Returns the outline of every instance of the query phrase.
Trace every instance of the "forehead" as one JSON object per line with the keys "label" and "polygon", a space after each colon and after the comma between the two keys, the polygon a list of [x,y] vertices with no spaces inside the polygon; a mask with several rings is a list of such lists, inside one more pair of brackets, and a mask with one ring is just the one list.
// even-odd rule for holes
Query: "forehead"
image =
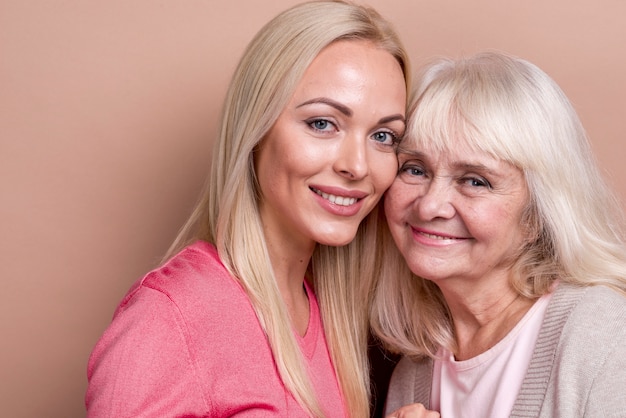
{"label": "forehead", "polygon": [[403,70],[396,58],[386,50],[367,40],[336,40],[323,49],[313,60],[305,71],[297,89],[317,88],[338,83],[349,83],[352,88],[359,86],[363,89],[382,83],[392,83],[400,86],[406,91]]}
{"label": "forehead", "polygon": [[408,157],[413,156],[436,161],[459,161],[480,160],[489,161],[495,163],[503,160],[492,154],[474,146],[461,135],[457,134],[451,134],[442,139],[441,136],[435,139],[431,139],[423,135],[416,136],[409,134],[402,141],[398,148],[398,155]]}
{"label": "forehead", "polygon": [[359,40],[342,40],[331,44],[321,51],[309,66],[295,88],[285,110],[319,111],[320,106],[302,106],[306,103],[323,103],[334,102],[349,111],[343,113],[350,117],[350,120],[370,123],[382,121],[385,117],[400,115],[404,129],[404,118],[406,111],[406,102],[407,92],[404,74],[400,65],[392,54],[369,41]]}

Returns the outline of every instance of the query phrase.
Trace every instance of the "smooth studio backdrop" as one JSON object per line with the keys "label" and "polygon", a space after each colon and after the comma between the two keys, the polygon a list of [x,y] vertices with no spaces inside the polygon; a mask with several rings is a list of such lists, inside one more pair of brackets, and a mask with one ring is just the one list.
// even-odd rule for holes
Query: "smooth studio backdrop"
{"label": "smooth studio backdrop", "polygon": [[[92,347],[110,320],[116,305],[133,282],[157,264],[195,202],[207,171],[216,123],[229,78],[247,42],[266,21],[296,0],[149,0],[90,2],[79,0],[0,0],[0,403],[3,417],[84,417],[83,397],[86,386],[86,362]],[[626,2],[620,0],[372,0],[368,2],[394,22],[412,56],[414,68],[434,55],[458,56],[486,49],[501,49],[533,61],[555,78],[576,106],[591,137],[593,147],[609,181],[626,197],[626,24]]]}

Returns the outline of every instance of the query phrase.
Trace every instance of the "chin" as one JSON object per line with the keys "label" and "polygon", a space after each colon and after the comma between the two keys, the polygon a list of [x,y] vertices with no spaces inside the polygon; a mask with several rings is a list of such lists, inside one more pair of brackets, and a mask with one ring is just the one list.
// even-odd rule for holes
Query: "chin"
{"label": "chin", "polygon": [[318,243],[319,244],[327,246],[335,247],[339,247],[347,245],[351,242],[353,241],[354,237],[350,238],[352,239],[344,240],[319,240]]}
{"label": "chin", "polygon": [[356,230],[353,234],[328,234],[320,237],[316,240],[319,244],[329,246],[337,247],[344,246],[348,244],[353,241],[356,235]]}
{"label": "chin", "polygon": [[313,233],[313,240],[322,245],[337,247],[346,245],[352,242],[356,236],[359,228],[360,222],[348,222],[344,220],[340,222],[321,223],[317,224],[314,232]]}

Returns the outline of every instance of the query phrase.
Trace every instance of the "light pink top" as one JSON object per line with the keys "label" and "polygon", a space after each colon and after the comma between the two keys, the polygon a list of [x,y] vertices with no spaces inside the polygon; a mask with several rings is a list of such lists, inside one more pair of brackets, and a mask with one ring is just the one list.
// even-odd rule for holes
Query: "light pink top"
{"label": "light pink top", "polygon": [[443,418],[500,418],[509,416],[528,367],[551,294],[540,298],[531,308],[509,334],[489,350],[473,358],[462,361],[456,361],[452,353],[445,349],[440,349],[438,355],[441,359],[434,362],[433,380],[431,396],[431,408],[440,412]]}
{"label": "light pink top", "polygon": [[[228,273],[219,260],[215,248],[206,242],[197,242],[184,250],[163,266],[148,274],[134,285],[119,306],[110,325],[94,349],[88,364],[88,389],[86,395],[87,417],[223,417],[235,415],[249,417],[306,417],[305,413],[284,387],[278,375],[270,347],[244,290]],[[310,303],[310,320],[305,337],[298,338],[319,402],[328,417],[347,417],[345,405],[329,356],[316,299],[311,289],[307,286]]]}

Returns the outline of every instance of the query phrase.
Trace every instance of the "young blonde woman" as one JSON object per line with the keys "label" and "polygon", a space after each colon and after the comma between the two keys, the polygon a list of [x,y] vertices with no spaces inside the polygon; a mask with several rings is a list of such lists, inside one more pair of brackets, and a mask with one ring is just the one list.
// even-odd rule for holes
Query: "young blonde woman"
{"label": "young blonde woman", "polygon": [[246,49],[229,88],[213,156],[210,177],[203,196],[162,265],[136,283],[118,307],[113,320],[92,353],[88,368],[87,408],[89,417],[198,416],[365,417],[369,415],[366,308],[369,291],[363,278],[374,274],[378,248],[373,238],[377,227],[376,204],[395,176],[397,165],[395,146],[404,133],[408,66],[406,54],[391,26],[372,9],[340,1],[302,3],[282,13],[263,27]]}

